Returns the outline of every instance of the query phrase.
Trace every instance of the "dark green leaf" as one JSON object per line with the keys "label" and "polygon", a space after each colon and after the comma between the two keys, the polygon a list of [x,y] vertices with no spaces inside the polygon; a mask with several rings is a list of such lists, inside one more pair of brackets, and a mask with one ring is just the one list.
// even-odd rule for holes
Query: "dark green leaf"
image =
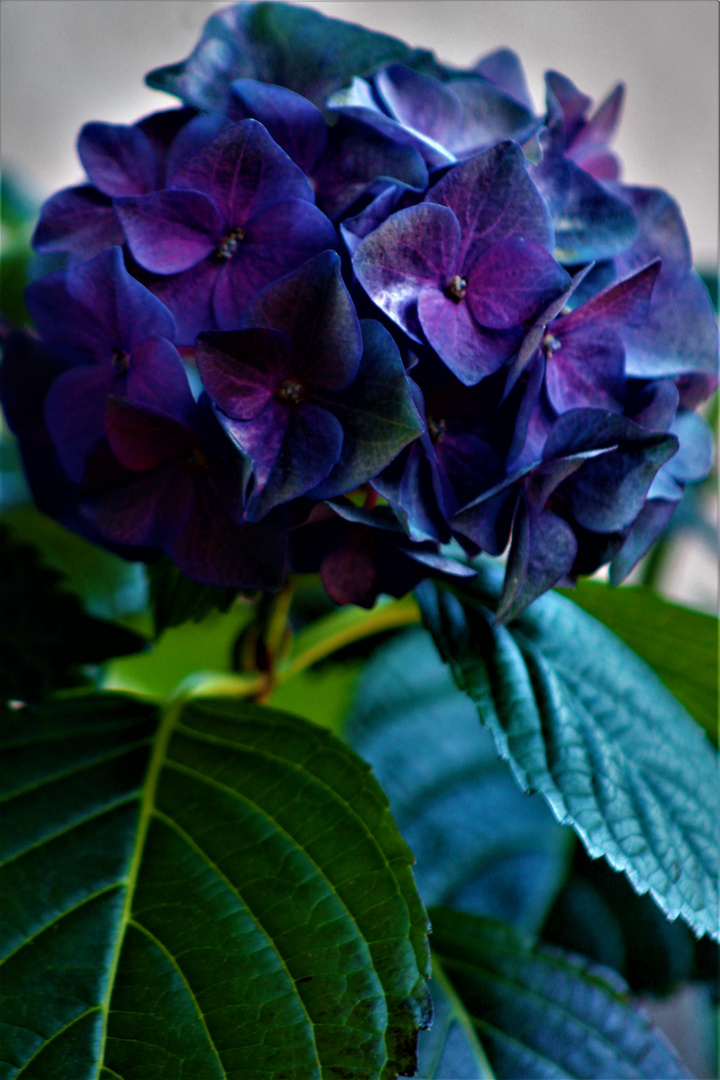
{"label": "dark green leaf", "polygon": [[427,1022],[427,919],[411,878],[411,855],[392,822],[384,796],[364,763],[329,733],[296,718],[243,702],[205,700],[171,707],[157,725],[153,710],[118,695],[84,697],[12,713],[4,727],[3,788],[9,828],[3,830],[4,862],[0,870],[5,924],[2,934],[4,1053],[10,1068],[29,1080],[82,1080],[143,1074],[156,1080],[223,1080],[296,1080],[389,1077],[414,1069],[417,1028]]}
{"label": "dark green leaf", "polygon": [[345,736],[370,765],[389,798],[393,816],[416,858],[415,878],[426,905],[443,904],[471,912],[505,919],[528,929],[538,930],[564,878],[571,831],[559,828],[539,796],[524,797],[496,752],[490,733],[478,726],[475,706],[455,686],[428,633],[420,628],[411,630],[379,649],[363,672]]}
{"label": "dark green leaf", "polygon": [[642,1011],[628,1003],[626,985],[613,972],[560,950],[535,945],[532,940],[505,924],[443,909],[432,909],[433,947],[442,960],[443,968],[473,1020],[496,1076],[513,1080],[554,1080],[631,1077],[652,1080],[691,1077],[667,1041]]}
{"label": "dark green leaf", "polygon": [[287,87],[303,95],[321,109],[332,92],[349,82],[354,75],[361,75],[385,63],[405,60],[411,56],[411,49],[399,40],[294,4],[261,2],[252,4],[236,4],[212,15],[204,27],[201,39],[193,52],[185,61],[152,71],[145,79],[150,87],[176,95],[188,104],[211,111],[224,108],[228,86],[236,78],[251,78]]}
{"label": "dark green leaf", "polygon": [[468,586],[462,599],[441,587],[425,582],[416,593],[426,622],[461,689],[468,693],[523,790],[541,791],[560,821],[574,826],[592,857],[604,855],[615,869],[624,870],[637,892],[649,892],[670,919],[682,915],[698,935],[705,932],[720,938],[718,886],[720,850],[720,791],[717,756],[705,735],[651,670],[608,630],[564,597],[548,593],[508,628],[497,626],[483,600],[498,581],[481,570],[479,581]]}
{"label": "dark green leaf", "polygon": [[649,664],[667,687],[703,727],[716,744],[718,736],[718,619],[669,602],[645,586],[626,586],[615,589],[597,582],[582,582],[575,588],[564,593],[573,601],[607,626]]}
{"label": "dark green leaf", "polygon": [[202,621],[212,610],[228,611],[237,595],[237,590],[199,584],[183,574],[169,558],[164,557],[148,567],[150,586],[150,601],[152,609],[156,637],[168,628],[178,626],[191,619],[196,622]]}
{"label": "dark green leaf", "polygon": [[493,1080],[494,1076],[470,1019],[465,1009],[444,972],[438,956],[433,954],[431,988],[434,1011],[432,1028],[420,1033],[418,1045],[418,1077],[423,1080]]}
{"label": "dark green leaf", "polygon": [[0,581],[0,699],[38,700],[55,689],[77,685],[84,681],[80,668],[84,665],[97,664],[111,657],[140,651],[148,645],[145,640],[130,630],[93,618],[84,612],[77,597],[65,590],[62,576],[42,563],[35,548],[14,539],[9,529],[0,522],[0,562],[3,572]]}

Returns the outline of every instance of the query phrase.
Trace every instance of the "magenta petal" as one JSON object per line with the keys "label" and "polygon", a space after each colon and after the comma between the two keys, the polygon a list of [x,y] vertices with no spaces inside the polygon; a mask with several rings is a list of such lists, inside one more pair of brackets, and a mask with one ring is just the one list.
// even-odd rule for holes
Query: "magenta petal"
{"label": "magenta petal", "polygon": [[84,125],[78,139],[78,155],[91,181],[101,192],[111,197],[140,196],[151,193],[157,186],[157,158],[151,143],[143,132],[136,126],[93,122]]}
{"label": "magenta petal", "polygon": [[187,270],[217,249],[221,239],[221,220],[211,201],[201,192],[167,190],[140,197],[118,199],[114,205],[133,256],[142,267],[155,273],[172,274]]}
{"label": "magenta petal", "polygon": [[293,364],[294,352],[291,341],[286,334],[275,330],[250,328],[237,332],[222,332],[199,335],[196,348],[196,361],[203,384],[213,402],[231,419],[247,421],[257,418],[273,399],[284,379],[289,376]]}
{"label": "magenta petal", "polygon": [[565,289],[570,284],[570,277],[545,249],[534,243],[516,237],[490,245],[479,257],[467,274],[467,302],[475,318],[481,325],[494,329],[508,329],[529,319]]}
{"label": "magenta petal", "polygon": [[146,471],[171,462],[188,458],[197,447],[197,436],[187,425],[150,405],[136,402],[130,402],[118,397],[111,397],[107,400],[105,415],[105,429],[113,453],[125,467],[134,471]]}
{"label": "magenta petal", "polygon": [[471,386],[500,368],[517,348],[521,339],[521,333],[486,331],[475,322],[469,308],[465,302],[458,303],[448,298],[438,289],[425,289],[420,296],[418,304],[418,315],[427,339],[449,369],[466,385]]}
{"label": "magenta petal", "polygon": [[353,258],[353,268],[359,281],[374,303],[416,341],[423,341],[415,315],[415,307],[421,292],[429,286],[440,287],[456,272],[457,255],[462,239],[458,222],[453,212],[446,207],[427,203],[396,212],[358,245]]}
{"label": "magenta petal", "polygon": [[114,492],[88,500],[83,507],[83,512],[100,530],[106,538],[117,543],[139,546],[156,546],[166,543],[179,534],[188,520],[193,500],[193,479],[185,470],[172,467],[142,478]]}
{"label": "magenta petal", "polygon": [[105,406],[107,395],[111,393],[119,381],[113,367],[91,364],[69,370],[60,375],[52,385],[45,401],[45,419],[49,433],[61,463],[69,477],[76,482],[81,482],[87,457],[94,444],[104,435]]}

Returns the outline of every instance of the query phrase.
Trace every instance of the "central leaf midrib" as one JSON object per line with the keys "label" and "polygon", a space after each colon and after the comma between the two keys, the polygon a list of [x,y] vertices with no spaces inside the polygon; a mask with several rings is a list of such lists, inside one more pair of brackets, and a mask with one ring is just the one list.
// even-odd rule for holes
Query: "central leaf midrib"
{"label": "central leaf midrib", "polygon": [[99,1080],[104,1064],[111,1000],[127,928],[130,922],[131,912],[160,775],[172,732],[183,704],[182,700],[177,700],[166,709],[156,733],[154,746],[151,754],[145,779],[140,794],[140,804],[136,838],[127,877],[125,899],[118,927],[116,944],[108,972],[106,992],[102,1004],[103,1022],[96,1077]]}

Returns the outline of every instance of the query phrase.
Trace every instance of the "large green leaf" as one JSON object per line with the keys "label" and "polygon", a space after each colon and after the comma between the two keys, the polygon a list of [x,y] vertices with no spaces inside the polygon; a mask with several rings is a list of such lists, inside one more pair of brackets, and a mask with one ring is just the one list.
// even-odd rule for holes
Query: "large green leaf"
{"label": "large green leaf", "polygon": [[5,816],[0,884],[3,896],[2,962],[3,1080],[101,1080],[142,1075],[158,1080],[294,1080],[395,1077],[397,1071],[414,1072],[417,1029],[428,1021],[426,916],[412,881],[410,854],[389,815],[387,801],[364,762],[328,732],[274,710],[227,700],[175,703],[158,722],[154,709],[119,695],[78,697],[9,714],[3,727],[2,785]]}
{"label": "large green leaf", "polygon": [[682,915],[698,934],[706,932],[720,938],[718,883],[720,872],[720,789],[717,756],[705,735],[649,668],[611,632],[564,597],[550,593],[536,602],[521,618],[506,627],[497,626],[485,602],[498,583],[481,571],[479,580],[467,588],[462,598],[442,587],[425,582],[416,592],[426,622],[461,689],[468,692],[523,789],[542,792],[560,821],[574,826],[592,857],[604,855],[615,869],[624,870],[638,892],[649,892],[670,919]]}
{"label": "large green leaf", "polygon": [[524,797],[497,754],[491,735],[478,724],[476,710],[467,696],[457,689],[428,632],[416,627],[378,649],[363,671],[345,735],[369,764],[389,798],[393,817],[416,857],[415,878],[426,906],[441,904],[513,922],[530,930],[538,930],[565,876],[572,832],[559,827],[539,795]]}
{"label": "large green leaf", "polygon": [[647,587],[627,586],[618,589],[596,582],[580,582],[576,589],[565,593],[578,605],[605,624],[649,664],[668,688],[704,728],[716,744],[718,739],[718,620],[712,616],[669,602]]}
{"label": "large green leaf", "polygon": [[433,951],[439,955],[446,973],[471,1016],[497,1077],[512,1080],[555,1080],[632,1077],[653,1080],[691,1077],[668,1042],[641,1011],[628,1003],[627,987],[614,973],[563,951],[535,945],[532,940],[508,925],[444,909],[432,909]]}

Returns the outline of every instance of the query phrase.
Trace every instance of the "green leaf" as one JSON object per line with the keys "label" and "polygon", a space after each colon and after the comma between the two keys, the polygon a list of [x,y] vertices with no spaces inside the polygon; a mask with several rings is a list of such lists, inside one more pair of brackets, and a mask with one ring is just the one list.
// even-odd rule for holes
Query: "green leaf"
{"label": "green leaf", "polygon": [[168,628],[178,626],[191,619],[198,623],[214,610],[226,613],[237,596],[237,589],[232,589],[203,585],[190,579],[166,556],[156,563],[149,565],[148,572],[150,587],[150,602],[153,613],[155,635],[159,636]]}
{"label": "green leaf", "polygon": [[719,938],[720,791],[717,756],[703,732],[646,665],[612,633],[564,597],[547,593],[509,627],[497,626],[483,600],[498,583],[481,570],[478,582],[468,586],[462,597],[428,582],[415,591],[427,623],[460,688],[470,695],[522,789],[542,792],[560,822],[572,824],[592,857],[604,855],[615,869],[625,871],[637,892],[649,892],[671,920],[681,915],[698,935],[707,932]]}
{"label": "green leaf", "polygon": [[535,945],[532,940],[505,924],[443,909],[432,909],[433,945],[453,986],[469,1012],[497,1078],[540,1080],[576,1078],[606,1080],[610,1077],[632,1077],[652,1080],[691,1077],[667,1041],[641,1010],[628,1002],[627,987],[615,973],[561,950]]}
{"label": "green leaf", "polygon": [[423,1080],[493,1080],[494,1076],[468,1014],[444,972],[439,957],[433,953],[431,988],[434,1011],[432,1028],[420,1033],[418,1045],[418,1077]]}
{"label": "green leaf", "polygon": [[213,111],[224,108],[227,89],[235,78],[251,78],[287,87],[303,95],[321,110],[331,92],[350,82],[353,75],[361,75],[385,63],[407,60],[412,54],[408,46],[396,39],[295,4],[262,2],[235,5],[213,14],[207,22],[195,50],[185,61],[152,71],[145,78],[149,87],[179,96],[186,104]]}
{"label": "green leaf", "polygon": [[718,739],[718,619],[667,601],[652,590],[643,586],[626,586],[615,588],[596,582],[583,581],[575,589],[564,592],[570,599],[607,626],[645,661],[649,664],[667,687],[701,725],[716,744]]}
{"label": "green leaf", "polygon": [[497,754],[491,735],[477,724],[477,713],[469,698],[457,689],[429,634],[417,627],[378,649],[362,673],[345,737],[369,764],[390,800],[393,817],[416,858],[415,878],[426,906],[443,905],[508,920],[533,931],[539,929],[565,877],[572,831],[560,828],[539,796],[524,797]]}
{"label": "green leaf", "polygon": [[0,522],[0,563],[4,571],[0,583],[0,699],[38,700],[55,689],[78,685],[85,680],[81,671],[82,665],[97,664],[111,657],[140,651],[146,647],[146,641],[130,630],[93,618],[84,612],[77,597],[65,590],[62,576],[42,563],[35,548],[15,540],[6,526]]}
{"label": "green leaf", "polygon": [[8,1079],[21,1072],[24,1080],[84,1080],[144,1073],[156,1080],[242,1078],[246,1080],[385,1079],[414,1069],[417,1028],[428,1022],[426,915],[412,882],[411,855],[392,822],[385,798],[366,765],[327,731],[273,710],[236,701],[176,702],[157,723],[155,710],[119,695],[88,696],[9,714],[3,730],[4,858],[0,871],[5,923],[2,935],[4,1052]]}
{"label": "green leaf", "polygon": [[81,600],[86,611],[97,618],[116,619],[142,611],[147,602],[146,567],[138,562],[130,562],[94,544],[59,524],[32,505],[12,507],[3,514],[3,520],[15,538],[32,544],[40,552],[43,562],[66,577],[70,588]]}

